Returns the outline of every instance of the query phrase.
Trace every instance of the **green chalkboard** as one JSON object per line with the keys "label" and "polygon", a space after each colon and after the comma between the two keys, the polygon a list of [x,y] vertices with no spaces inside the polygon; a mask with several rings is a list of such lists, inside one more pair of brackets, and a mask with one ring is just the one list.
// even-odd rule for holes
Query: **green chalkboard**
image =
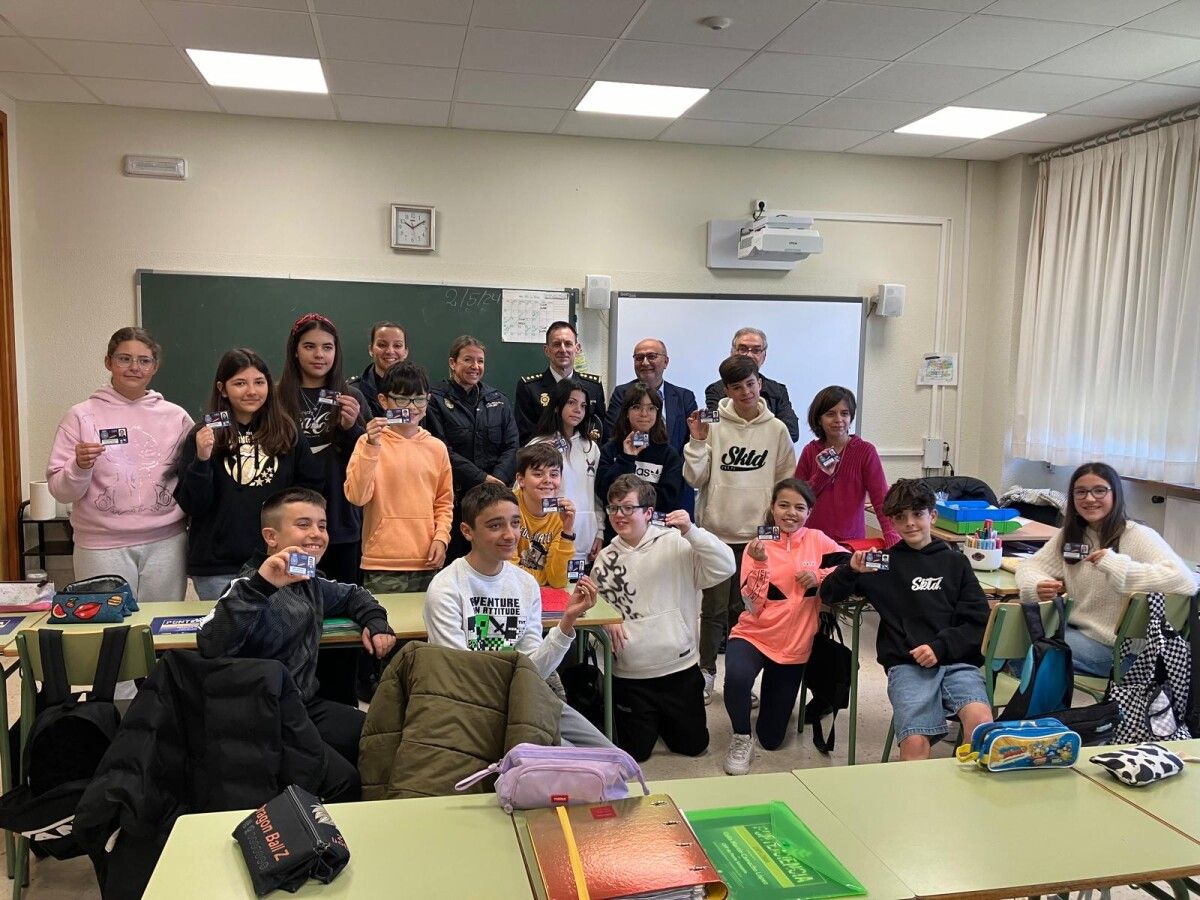
{"label": "green chalkboard", "polygon": [[[393,320],[406,328],[411,360],[426,366],[433,384],[446,377],[449,345],[460,334],[473,334],[487,346],[485,381],[511,396],[518,377],[546,366],[541,344],[505,343],[501,340],[501,287],[317,280],[243,276],[167,273],[144,270],[137,272],[140,322],[164,347],[163,363],[151,386],[196,417],[205,409],[219,356],[232,347],[249,346],[265,357],[275,379],[280,377],[289,325],[305,312],[320,312],[337,324],[342,343],[345,375],[360,374],[370,362],[367,352],[370,325],[379,320]],[[578,292],[570,289],[570,321],[574,322]]]}

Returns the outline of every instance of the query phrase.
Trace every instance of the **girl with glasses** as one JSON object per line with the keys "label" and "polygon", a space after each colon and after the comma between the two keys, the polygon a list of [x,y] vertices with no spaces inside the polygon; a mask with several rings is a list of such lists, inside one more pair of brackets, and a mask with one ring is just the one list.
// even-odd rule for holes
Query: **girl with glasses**
{"label": "girl with glasses", "polygon": [[341,488],[345,478],[348,461],[357,441],[365,433],[365,415],[370,414],[366,399],[344,378],[341,346],[337,328],[329,319],[316,312],[302,316],[293,324],[285,347],[284,370],[278,388],[280,403],[299,428],[326,478],[319,490],[326,496],[329,543],[321,562],[323,572],[332,580],[353,584],[362,583],[359,567],[361,552],[362,516],[359,508],[347,501]]}
{"label": "girl with glasses", "polygon": [[[1092,461],[1077,468],[1070,478],[1069,505],[1062,530],[1030,559],[1017,566],[1016,579],[1023,600],[1047,600],[1064,593],[1072,598],[1074,604],[1065,637],[1071,648],[1075,670],[1083,674],[1104,677],[1111,675],[1116,631],[1128,595],[1136,592],[1195,593],[1198,583],[1181,559],[1153,529],[1127,518],[1120,476],[1110,465]],[[1080,544],[1086,545],[1086,553],[1075,552]]]}
{"label": "girl with glasses", "polygon": [[[603,502],[616,479],[623,475],[633,475],[654,486],[657,498],[655,509],[663,514],[682,508],[682,457],[670,444],[662,418],[662,397],[643,382],[635,382],[625,391],[610,440],[601,448],[595,487],[596,496]],[[616,534],[610,521],[605,519],[603,543],[609,543]]]}
{"label": "girl with glasses", "polygon": [[[57,501],[74,504],[70,518],[74,533],[74,571],[76,580],[114,573],[126,579],[139,601],[182,600],[186,589],[186,516],[172,496],[176,481],[170,470],[180,445],[193,423],[188,413],[148,387],[159,366],[161,348],[144,329],[127,326],[111,336],[103,361],[111,379],[88,399],[72,407],[59,424],[47,468],[48,488]],[[102,442],[101,431],[117,431],[119,443]]]}

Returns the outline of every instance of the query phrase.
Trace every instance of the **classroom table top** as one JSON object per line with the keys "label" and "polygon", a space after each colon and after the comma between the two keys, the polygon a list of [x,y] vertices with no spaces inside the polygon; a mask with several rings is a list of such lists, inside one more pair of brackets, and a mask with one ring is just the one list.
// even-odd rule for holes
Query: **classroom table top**
{"label": "classroom table top", "polygon": [[683,811],[767,803],[774,800],[784,801],[868,891],[868,896],[885,900],[906,900],[914,894],[902,881],[802,784],[789,772],[765,774],[754,774],[736,778],[724,776],[673,780],[658,780],[648,783],[652,792],[668,794]]}
{"label": "classroom table top", "polygon": [[1019,596],[1015,575],[1011,572],[1002,568],[994,571],[976,570],[975,574],[985,593],[992,597],[999,598],[1013,598]]}
{"label": "classroom table top", "polygon": [[1098,887],[1177,878],[1200,873],[1200,846],[1075,770],[992,773],[948,759],[794,771],[795,776],[919,897],[994,898],[1050,894],[1086,886]]}
{"label": "classroom table top", "polygon": [[[1026,522],[1017,531],[1001,535],[1002,540],[1006,542],[1019,541],[1030,543],[1043,543],[1052,539],[1058,534],[1060,528],[1030,520],[1023,520]],[[935,524],[931,530],[933,535],[951,543],[964,543],[969,535],[949,531],[940,527]]]}
{"label": "classroom table top", "polygon": [[48,615],[48,611],[39,611],[22,615],[18,613],[6,613],[0,614],[0,621],[17,617],[20,621],[7,633],[0,636],[0,648],[4,649],[13,646],[13,656],[15,656],[15,643],[18,632],[36,625]]}
{"label": "classroom table top", "polygon": [[[422,615],[425,593],[405,593],[403,594],[378,594],[377,598],[387,611],[389,623],[398,637],[402,639],[423,638],[427,635]],[[599,597],[594,606],[576,624],[580,626],[589,627],[621,623],[624,617],[616,609]],[[558,619],[543,617],[543,625],[547,630],[558,624]]]}
{"label": "classroom table top", "polygon": [[[350,848],[352,858],[346,869],[328,886],[311,880],[292,897],[348,898],[400,896],[417,897],[459,897],[474,900],[505,900],[532,895],[512,820],[499,807],[494,794],[333,804],[326,807]],[[177,819],[143,897],[170,900],[255,897],[239,845],[230,837],[236,825],[251,812],[240,811],[183,816]]]}
{"label": "classroom table top", "polygon": [[[1140,787],[1131,787],[1119,781],[1101,767],[1088,761],[1090,756],[1117,749],[1126,749],[1132,745],[1085,747],[1076,768],[1080,773],[1114,794],[1200,844],[1200,764],[1187,763],[1182,773],[1165,780]],[[1175,752],[1200,758],[1200,739],[1183,741],[1161,742],[1163,746]]]}

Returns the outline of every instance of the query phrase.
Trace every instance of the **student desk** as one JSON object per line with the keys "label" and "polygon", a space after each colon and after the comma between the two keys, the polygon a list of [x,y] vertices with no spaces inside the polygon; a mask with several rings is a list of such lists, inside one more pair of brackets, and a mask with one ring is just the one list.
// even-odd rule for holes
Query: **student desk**
{"label": "student desk", "polygon": [[[326,807],[345,838],[352,855],[349,866],[328,886],[310,880],[295,896],[300,898],[459,897],[474,900],[509,900],[532,895],[511,818],[500,809],[493,794],[335,804]],[[255,898],[251,883],[239,846],[230,835],[250,810],[181,816],[176,822],[143,897],[164,900]]]}
{"label": "student desk", "polygon": [[[1034,521],[1026,520],[1026,524],[1022,525],[1017,531],[1000,535],[1004,542],[1017,541],[1028,543],[1044,543],[1055,537],[1059,533],[1059,528]],[[931,530],[932,535],[952,544],[964,543],[969,535],[961,534],[941,528],[935,524]]]}
{"label": "student desk", "polygon": [[[685,813],[693,810],[768,803],[774,800],[785,802],[808,827],[866,888],[870,897],[882,900],[906,900],[914,895],[881,860],[802,784],[788,772],[767,774],[753,774],[736,778],[720,777],[656,781],[648,783],[652,792],[668,794]],[[631,796],[640,793],[640,784],[631,788]]]}
{"label": "student desk", "polygon": [[[1160,782],[1135,788],[1118,781],[1103,768],[1087,761],[1090,756],[1117,749],[1128,749],[1131,745],[1085,747],[1076,768],[1082,774],[1118,797],[1200,844],[1200,764],[1187,763],[1183,773]],[[1162,742],[1163,746],[1177,753],[1200,758],[1200,739],[1183,741]]]}
{"label": "student desk", "polygon": [[1000,898],[1051,894],[1071,889],[1180,879],[1200,872],[1200,845],[1076,771],[990,773],[946,759],[794,771],[795,776],[919,897]]}
{"label": "student desk", "polygon": [[986,595],[990,598],[997,599],[1010,599],[1020,596],[1014,573],[1002,568],[994,571],[975,570],[975,574]]}

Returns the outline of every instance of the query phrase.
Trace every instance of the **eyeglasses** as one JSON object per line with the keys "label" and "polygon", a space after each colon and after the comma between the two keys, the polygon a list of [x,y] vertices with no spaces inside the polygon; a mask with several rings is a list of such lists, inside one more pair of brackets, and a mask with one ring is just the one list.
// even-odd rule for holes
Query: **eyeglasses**
{"label": "eyeglasses", "polygon": [[649,353],[643,353],[639,354],[635,353],[633,356],[633,362],[638,363],[643,362],[656,363],[663,355],[654,351]]}
{"label": "eyeglasses", "polygon": [[608,505],[604,508],[609,515],[620,514],[627,517],[633,514],[634,510],[650,508],[648,505]]}
{"label": "eyeglasses", "polygon": [[153,357],[145,356],[139,356],[135,357],[128,354],[114,354],[111,358],[114,363],[123,368],[129,368],[135,361],[141,368],[147,368],[153,366],[156,361]]}
{"label": "eyeglasses", "polygon": [[1090,488],[1077,488],[1072,491],[1073,497],[1077,500],[1084,500],[1089,494],[1096,499],[1102,499],[1110,493],[1111,488],[1107,486],[1097,486]]}
{"label": "eyeglasses", "polygon": [[651,403],[640,403],[630,407],[630,411],[634,411],[647,414],[657,412],[657,407]]}
{"label": "eyeglasses", "polygon": [[739,344],[734,347],[734,351],[741,354],[754,355],[759,355],[765,352],[766,348],[765,346]]}
{"label": "eyeglasses", "polygon": [[423,408],[427,406],[429,398],[428,395],[411,396],[387,394],[388,398],[400,408],[411,406],[418,408]]}

